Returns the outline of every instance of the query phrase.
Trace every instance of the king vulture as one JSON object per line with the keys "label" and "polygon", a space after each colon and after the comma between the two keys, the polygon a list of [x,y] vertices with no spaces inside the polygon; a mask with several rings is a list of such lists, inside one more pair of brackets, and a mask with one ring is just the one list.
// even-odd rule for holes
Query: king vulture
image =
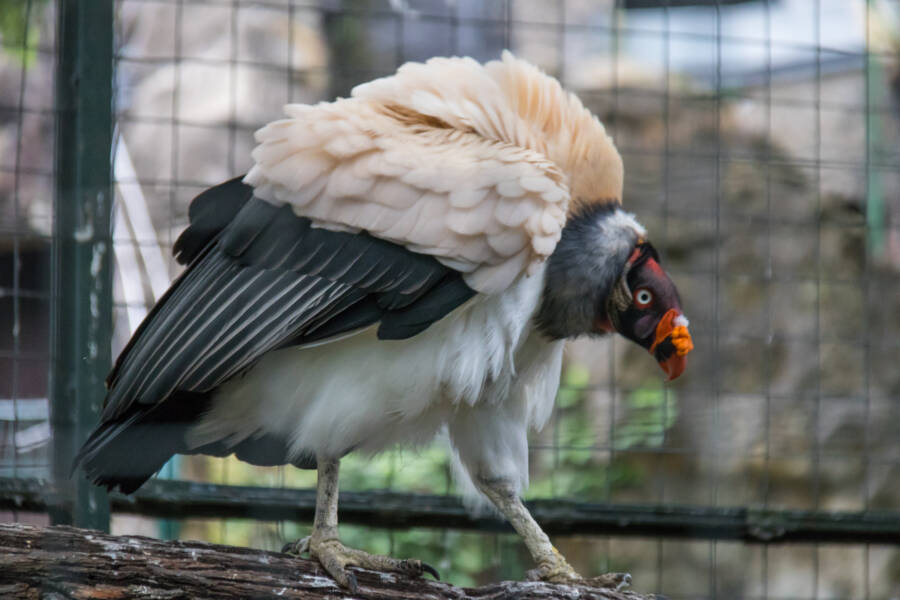
{"label": "king vulture", "polygon": [[102,418],[75,460],[94,483],[130,494],[177,454],[230,455],[256,465],[289,465],[318,471],[317,507],[311,535],[286,548],[316,558],[341,586],[356,588],[348,565],[420,575],[434,570],[421,561],[375,556],[341,545],[336,527],[339,459],[351,452],[373,454],[396,445],[421,446],[443,431],[473,486],[511,522],[537,563],[532,575],[555,583],[581,580],[519,500],[528,479],[527,431],[546,424],[558,389],[565,340],[583,335],[620,334],[649,351],[671,380],[683,373],[692,343],[676,289],[635,217],[622,210],[623,162],[600,121],[551,77],[509,53],[483,65],[470,58],[438,58],[402,66],[395,74],[357,86],[349,97],[315,105],[286,105],[286,117],[258,130],[249,173],[200,193],[189,206],[190,225],[173,245],[176,259],[187,268],[150,312],[118,358],[109,378]]}

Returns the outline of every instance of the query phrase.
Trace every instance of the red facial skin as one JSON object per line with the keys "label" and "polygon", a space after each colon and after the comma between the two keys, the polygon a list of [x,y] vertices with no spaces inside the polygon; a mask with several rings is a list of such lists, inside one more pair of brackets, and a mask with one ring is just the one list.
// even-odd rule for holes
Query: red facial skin
{"label": "red facial skin", "polygon": [[[670,381],[681,375],[687,366],[686,356],[694,348],[674,284],[659,264],[656,253],[649,244],[642,243],[637,246],[629,259],[630,266],[627,282],[633,298],[631,306],[618,315],[618,332],[647,349],[656,359]],[[609,332],[614,330],[613,321],[604,313],[595,323],[597,332]]]}

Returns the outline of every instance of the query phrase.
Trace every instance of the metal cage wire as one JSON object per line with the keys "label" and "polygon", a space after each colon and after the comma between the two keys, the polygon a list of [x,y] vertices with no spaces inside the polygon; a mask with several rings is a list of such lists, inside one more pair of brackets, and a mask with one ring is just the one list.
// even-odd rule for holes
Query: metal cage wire
{"label": "metal cage wire", "polygon": [[[52,88],[56,38],[52,20],[46,20],[29,1],[16,8],[18,19],[9,19],[0,35],[0,58],[3,74],[0,114],[4,136],[0,161],[0,245],[2,249],[0,260],[0,318],[3,322],[0,348],[0,475],[7,477],[46,477],[51,462],[45,442],[49,439],[47,374],[49,369],[50,250],[52,231],[52,211],[48,201],[52,197],[54,142],[52,134],[54,113]],[[41,94],[49,85],[50,95]]]}
{"label": "metal cage wire", "polygon": [[[113,178],[114,354],[177,272],[169,251],[195,193],[248,169],[253,130],[281,115],[281,103],[328,100],[407,61],[457,53],[488,61],[507,48],[547,70],[580,96],[611,131],[626,163],[626,205],[645,223],[683,294],[697,345],[687,377],[674,386],[661,386],[645,356],[618,340],[580,340],[570,345],[554,419],[531,443],[533,499],[568,498],[605,507],[585,516],[583,503],[560,514],[534,503],[560,548],[582,572],[629,570],[640,588],[674,598],[894,598],[900,585],[900,490],[896,490],[900,450],[891,428],[898,415],[897,334],[900,330],[897,185],[900,168],[898,114],[896,12],[886,2],[772,1],[470,1],[116,0],[115,5]],[[520,576],[527,559],[516,541],[489,519],[469,521],[453,503],[440,515],[454,527],[407,529],[442,500],[408,493],[443,494],[453,490],[444,453],[438,447],[415,454],[394,452],[372,461],[347,459],[342,489],[387,488],[392,493],[348,499],[343,533],[348,542],[372,551],[416,554],[443,566],[457,584]],[[311,499],[290,489],[314,485],[314,476],[287,468],[253,470],[236,462],[190,457],[169,463],[159,478],[206,481],[224,487],[198,488],[171,481],[151,482],[133,503],[114,495],[112,531],[201,538],[273,548],[304,529],[285,518],[310,515]],[[15,368],[0,411],[6,431],[0,440],[5,488],[39,499],[33,479],[50,475],[49,455],[12,449],[26,431],[51,433],[40,419],[26,420],[36,398],[23,393],[21,372]],[[13,314],[0,360],[13,365],[49,359],[47,336],[35,335],[38,353],[27,350],[22,308],[49,299],[49,288],[26,289],[26,268],[13,266],[0,284]],[[14,180],[10,265],[22,265],[23,240],[34,235],[34,226],[21,224],[23,180],[31,176],[53,178],[55,172],[28,164],[21,134],[13,165],[0,165]],[[22,92],[1,111],[16,123],[55,116],[53,105],[35,108]],[[374,498],[397,507],[396,520],[375,525],[363,506]],[[34,77],[28,53],[2,57],[21,72],[20,90]],[[57,48],[43,37],[33,53],[52,60]],[[577,515],[580,529],[553,525]],[[251,493],[227,485],[257,485]],[[23,469],[34,456],[37,470]]]}

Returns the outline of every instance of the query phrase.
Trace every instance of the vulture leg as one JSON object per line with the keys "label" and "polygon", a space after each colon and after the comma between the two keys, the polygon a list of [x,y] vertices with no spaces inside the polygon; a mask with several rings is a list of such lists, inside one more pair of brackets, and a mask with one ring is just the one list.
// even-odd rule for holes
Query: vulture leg
{"label": "vulture leg", "polygon": [[355,592],[357,588],[357,581],[355,575],[347,570],[348,565],[380,571],[390,571],[399,572],[416,578],[426,572],[439,579],[438,572],[428,564],[416,559],[396,559],[386,556],[372,555],[362,551],[346,547],[339,540],[337,522],[339,460],[317,457],[317,471],[318,475],[316,507],[313,528],[310,536],[286,545],[281,551],[297,555],[308,552],[311,558],[315,558],[340,586]]}
{"label": "vulture leg", "polygon": [[555,583],[578,583],[592,586],[619,590],[630,585],[631,577],[628,573],[611,573],[589,578],[582,578],[552,544],[548,537],[531,515],[517,494],[514,487],[505,479],[479,479],[478,487],[508,520],[515,530],[523,539],[537,566],[527,574],[529,579],[549,581]]}

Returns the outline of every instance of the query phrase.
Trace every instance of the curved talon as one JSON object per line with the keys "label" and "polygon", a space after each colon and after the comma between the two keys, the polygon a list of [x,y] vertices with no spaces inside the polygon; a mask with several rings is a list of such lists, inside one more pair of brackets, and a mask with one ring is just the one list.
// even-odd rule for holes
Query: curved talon
{"label": "curved talon", "polygon": [[[440,577],[439,573],[434,567],[429,564],[417,559],[404,559],[399,561],[397,570],[406,574],[412,577],[419,577],[426,573],[431,574],[436,580],[440,581]],[[396,560],[386,557],[388,562]]]}
{"label": "curved talon", "polygon": [[427,563],[421,561],[421,567],[422,571],[426,572],[433,576],[435,580],[440,581],[441,579],[438,571],[433,567]]}
{"label": "curved talon", "polygon": [[309,551],[309,536],[293,541],[283,545],[281,552],[295,556],[299,556]]}
{"label": "curved talon", "polygon": [[[351,572],[344,570],[343,573],[345,576],[345,587],[352,593],[356,593],[358,590],[358,584],[356,576]],[[339,583],[342,582],[338,579]]]}

